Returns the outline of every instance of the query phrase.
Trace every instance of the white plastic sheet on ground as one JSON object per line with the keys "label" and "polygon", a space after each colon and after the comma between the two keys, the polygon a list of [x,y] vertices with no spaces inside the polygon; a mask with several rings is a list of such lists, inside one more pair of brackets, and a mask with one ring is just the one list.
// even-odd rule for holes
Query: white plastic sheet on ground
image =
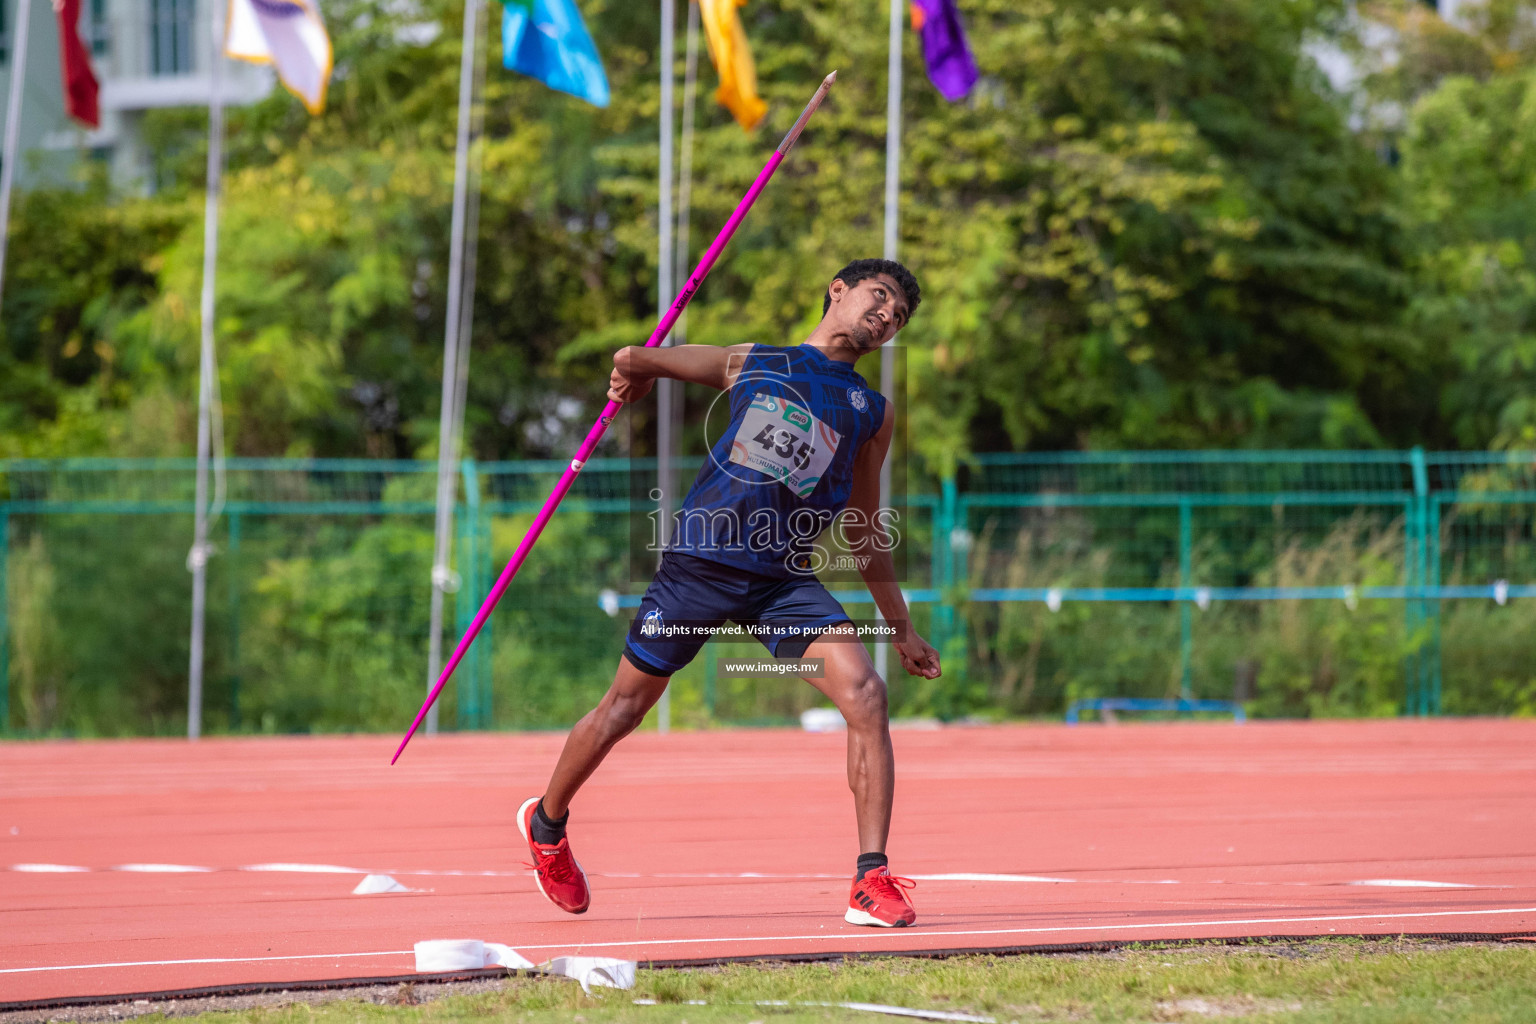
{"label": "white plastic sheet on ground", "polygon": [[633,988],[637,967],[636,961],[602,957],[578,956],[558,957],[537,966],[509,946],[477,940],[425,940],[414,944],[416,971],[420,973],[437,973],[502,966],[513,969],[532,970],[576,980],[588,994],[593,987],[608,987],[627,990]]}
{"label": "white plastic sheet on ground", "polygon": [[535,965],[511,947],[497,943],[487,943],[480,940],[451,939],[419,941],[414,946],[417,973],[435,973],[500,966],[516,969],[531,969]]}
{"label": "white plastic sheet on ground", "polygon": [[580,956],[556,957],[539,968],[551,974],[572,978],[580,983],[584,991],[590,993],[592,986],[617,988],[627,990],[633,988],[637,967],[637,962],[611,958]]}

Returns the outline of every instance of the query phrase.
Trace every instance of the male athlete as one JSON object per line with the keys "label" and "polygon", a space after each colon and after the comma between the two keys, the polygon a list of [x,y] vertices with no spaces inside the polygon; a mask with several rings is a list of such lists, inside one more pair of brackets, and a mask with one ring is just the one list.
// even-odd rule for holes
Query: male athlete
{"label": "male athlete", "polygon": [[753,632],[775,657],[824,659],[824,674],[804,678],[835,703],[848,725],[848,777],[855,801],[860,852],[845,920],[855,924],[898,928],[915,922],[915,913],[903,890],[913,883],[890,874],[886,854],[895,776],[885,688],[845,612],[814,575],[822,551],[812,542],[842,514],[841,533],[855,554],[869,556],[861,572],[884,619],[901,629],[894,644],[906,672],[927,678],[940,676],[939,654],[910,628],[906,603],[895,580],[889,540],[879,508],[879,473],[890,444],[895,414],[890,404],[853,369],[859,358],[877,350],[903,327],[921,299],[912,273],[895,261],[865,259],[850,263],[832,280],[824,297],[824,317],[802,345],[787,348],[767,345],[628,347],[615,354],[609,398],[628,404],[642,399],[660,376],[727,391],[730,419],[682,505],[673,537],[633,622],[611,689],[570,732],[545,793],[522,804],[517,822],[532,851],[539,888],[553,904],[570,913],[583,913],[591,903],[588,883],[565,835],[570,802],[615,744],[637,727],[676,673],[693,659],[713,629],[730,620]]}

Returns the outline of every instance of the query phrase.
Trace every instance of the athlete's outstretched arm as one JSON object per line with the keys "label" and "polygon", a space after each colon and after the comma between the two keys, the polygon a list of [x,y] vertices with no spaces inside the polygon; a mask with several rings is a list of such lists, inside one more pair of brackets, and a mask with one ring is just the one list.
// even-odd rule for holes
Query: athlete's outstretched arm
{"label": "athlete's outstretched arm", "polygon": [[895,417],[894,403],[887,401],[883,424],[876,435],[863,445],[855,459],[852,491],[848,507],[844,513],[843,532],[855,554],[869,556],[860,572],[886,623],[906,622],[906,638],[893,643],[908,674],[936,679],[942,672],[938,652],[912,628],[909,611],[895,576],[891,545],[880,510],[879,476],[892,438]]}
{"label": "athlete's outstretched arm", "polygon": [[642,398],[650,391],[655,379],[662,377],[706,385],[721,390],[729,388],[752,346],[748,344],[725,347],[706,345],[687,345],[651,348],[631,346],[620,349],[614,356],[614,368],[610,381],[609,399],[630,404]]}

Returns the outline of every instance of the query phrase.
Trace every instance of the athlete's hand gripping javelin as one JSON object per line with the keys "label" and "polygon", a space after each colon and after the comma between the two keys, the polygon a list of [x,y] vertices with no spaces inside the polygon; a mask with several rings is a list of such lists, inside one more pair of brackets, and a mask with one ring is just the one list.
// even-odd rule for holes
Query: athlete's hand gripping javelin
{"label": "athlete's hand gripping javelin", "polygon": [[651,390],[656,379],[663,377],[725,390],[730,386],[752,346],[745,344],[733,346],[691,345],[650,348],[632,346],[621,349],[614,354],[608,397],[613,401],[630,404],[643,399]]}

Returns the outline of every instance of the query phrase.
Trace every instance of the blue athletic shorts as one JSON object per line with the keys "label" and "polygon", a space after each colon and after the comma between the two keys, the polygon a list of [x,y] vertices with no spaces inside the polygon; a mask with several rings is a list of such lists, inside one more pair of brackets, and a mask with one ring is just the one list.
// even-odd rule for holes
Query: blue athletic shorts
{"label": "blue athletic shorts", "polygon": [[667,677],[689,664],[717,627],[729,620],[749,631],[776,657],[800,657],[818,629],[850,620],[846,612],[814,575],[787,579],[759,575],[692,555],[666,552],[631,624],[624,653],[631,663],[645,673]]}

